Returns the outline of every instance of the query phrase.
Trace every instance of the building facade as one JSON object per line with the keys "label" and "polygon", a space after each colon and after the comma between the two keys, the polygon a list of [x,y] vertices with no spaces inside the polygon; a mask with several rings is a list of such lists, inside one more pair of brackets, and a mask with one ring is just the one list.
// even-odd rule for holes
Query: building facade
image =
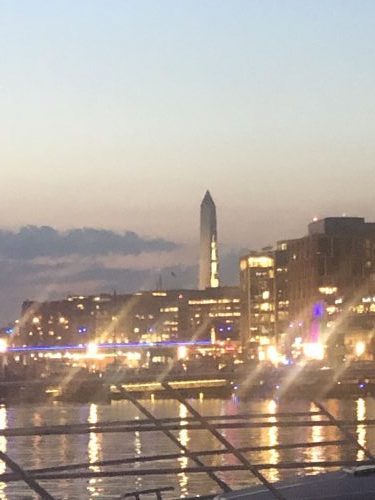
{"label": "building facade", "polygon": [[140,292],[132,295],[105,294],[89,296],[76,296],[57,301],[41,302],[27,301],[23,303],[18,334],[15,338],[17,345],[33,346],[44,345],[71,345],[86,344],[90,342],[114,344],[118,343],[141,342],[189,341],[194,340],[239,340],[240,300],[238,287],[220,287],[203,290],[161,290]]}
{"label": "building facade", "polygon": [[361,217],[335,217],[314,221],[308,227],[308,234],[302,238],[280,242],[278,246],[283,248],[283,258],[286,281],[287,311],[290,330],[284,332],[291,339],[299,338],[306,342],[316,342],[320,340],[326,344],[338,348],[339,344],[344,344],[356,332],[362,331],[372,335],[375,328],[375,304],[372,306],[375,295],[375,224],[366,222]]}
{"label": "building facade", "polygon": [[188,294],[187,303],[189,334],[189,338],[202,338],[209,339],[214,343],[221,341],[239,341],[241,311],[240,300],[240,291],[238,287],[227,287],[221,287],[204,290],[191,290]]}
{"label": "building facade", "polygon": [[240,259],[240,278],[241,300],[241,344],[245,357],[249,357],[254,358],[258,357],[260,352],[267,349],[267,346],[276,344],[275,283],[275,257],[274,252],[270,251],[264,252],[252,252]]}

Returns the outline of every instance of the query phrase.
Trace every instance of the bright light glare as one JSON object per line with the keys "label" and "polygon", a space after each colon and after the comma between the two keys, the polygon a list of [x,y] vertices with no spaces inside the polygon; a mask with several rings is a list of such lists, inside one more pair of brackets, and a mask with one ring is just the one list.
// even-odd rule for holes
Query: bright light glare
{"label": "bright light glare", "polygon": [[186,359],[188,352],[187,347],[183,345],[181,345],[180,347],[179,345],[177,352],[177,356],[179,360]]}
{"label": "bright light glare", "polygon": [[87,346],[87,356],[90,357],[96,357],[98,353],[98,346],[96,343],[92,342],[89,342]]}
{"label": "bright light glare", "polygon": [[276,364],[278,363],[279,359],[279,354],[275,346],[270,345],[267,349],[267,358],[271,363]]}
{"label": "bright light glare", "polygon": [[366,346],[365,342],[361,341],[357,341],[355,345],[355,355],[358,357],[362,356],[365,352],[366,348]]}
{"label": "bright light glare", "polygon": [[127,360],[130,361],[140,361],[141,359],[141,353],[137,352],[128,352],[127,355]]}
{"label": "bright light glare", "polygon": [[314,343],[305,343],[303,346],[303,351],[305,356],[310,359],[321,360],[324,358],[324,346],[321,344],[317,342],[312,342]]}
{"label": "bright light glare", "polygon": [[7,341],[4,339],[0,338],[0,353],[5,353],[7,351],[8,345]]}

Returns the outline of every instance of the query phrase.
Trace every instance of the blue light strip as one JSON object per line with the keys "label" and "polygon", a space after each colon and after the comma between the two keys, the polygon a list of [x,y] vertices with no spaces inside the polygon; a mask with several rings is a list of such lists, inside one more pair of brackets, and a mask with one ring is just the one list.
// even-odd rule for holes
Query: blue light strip
{"label": "blue light strip", "polygon": [[[211,342],[207,340],[202,340],[200,341],[194,341],[176,342],[170,341],[150,343],[115,343],[111,344],[107,343],[97,345],[98,349],[144,348],[161,347],[195,346],[202,346],[211,345]],[[77,344],[79,345],[51,346],[37,346],[15,347],[9,347],[7,351],[10,352],[28,352],[49,351],[72,350],[87,350],[89,344]]]}

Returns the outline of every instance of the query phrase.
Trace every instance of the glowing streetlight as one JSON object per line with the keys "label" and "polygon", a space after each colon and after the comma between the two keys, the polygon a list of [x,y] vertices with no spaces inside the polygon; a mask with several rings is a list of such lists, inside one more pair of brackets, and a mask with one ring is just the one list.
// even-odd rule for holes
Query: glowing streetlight
{"label": "glowing streetlight", "polygon": [[366,350],[366,346],[365,342],[361,341],[357,341],[355,345],[355,354],[357,357],[361,357],[365,352]]}
{"label": "glowing streetlight", "polygon": [[96,357],[98,353],[98,346],[95,342],[91,342],[87,344],[87,349],[86,351],[87,357]]}
{"label": "glowing streetlight", "polygon": [[5,353],[6,353],[8,348],[8,344],[6,339],[0,338],[0,353],[4,354]]}
{"label": "glowing streetlight", "polygon": [[188,352],[187,347],[183,345],[180,345],[177,350],[177,356],[178,360],[182,360],[187,358]]}
{"label": "glowing streetlight", "polygon": [[6,339],[2,338],[0,338],[0,355],[1,353],[0,360],[0,369],[1,377],[5,377],[5,368],[7,364],[7,358],[6,354],[8,347],[8,343]]}
{"label": "glowing streetlight", "polygon": [[303,348],[304,355],[308,358],[312,360],[323,360],[324,358],[324,347],[321,343],[317,342],[313,342],[309,343],[304,343]]}
{"label": "glowing streetlight", "polygon": [[267,347],[267,357],[270,362],[275,365],[278,363],[279,359],[279,354],[275,346],[271,345]]}

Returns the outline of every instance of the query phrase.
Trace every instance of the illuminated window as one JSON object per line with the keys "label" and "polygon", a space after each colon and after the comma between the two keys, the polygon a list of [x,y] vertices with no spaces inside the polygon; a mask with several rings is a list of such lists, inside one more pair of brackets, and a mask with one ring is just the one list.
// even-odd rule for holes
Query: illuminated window
{"label": "illuminated window", "polygon": [[325,286],[326,287],[321,287],[319,288],[319,292],[324,295],[331,295],[337,293],[337,287]]}
{"label": "illuminated window", "polygon": [[260,306],[260,310],[263,311],[267,312],[268,311],[272,310],[272,305],[269,303],[262,303]]}
{"label": "illuminated window", "polygon": [[261,256],[257,257],[253,256],[248,258],[248,263],[249,267],[254,268],[262,268],[273,267],[274,261],[273,257]]}

